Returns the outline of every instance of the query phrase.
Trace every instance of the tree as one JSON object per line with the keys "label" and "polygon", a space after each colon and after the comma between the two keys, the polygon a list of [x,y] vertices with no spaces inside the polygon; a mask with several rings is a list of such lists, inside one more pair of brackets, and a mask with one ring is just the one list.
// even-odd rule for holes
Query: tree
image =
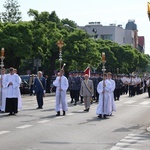
{"label": "tree", "polygon": [[18,4],[17,0],[6,0],[4,5],[3,5],[6,10],[6,11],[1,13],[0,17],[2,21],[2,22],[7,23],[7,22],[16,23],[20,21],[21,21],[22,16],[21,18],[21,12],[19,10],[20,5]]}
{"label": "tree", "polygon": [[5,62],[5,66],[6,68],[11,66],[16,68],[18,69],[20,65],[21,59],[27,59],[31,57],[32,51],[32,33],[30,27],[31,29],[32,24],[28,22],[20,22],[17,24],[8,23],[4,25],[3,25],[0,31],[0,43],[2,43],[2,47],[6,48],[5,49],[5,54],[6,59],[4,60]]}

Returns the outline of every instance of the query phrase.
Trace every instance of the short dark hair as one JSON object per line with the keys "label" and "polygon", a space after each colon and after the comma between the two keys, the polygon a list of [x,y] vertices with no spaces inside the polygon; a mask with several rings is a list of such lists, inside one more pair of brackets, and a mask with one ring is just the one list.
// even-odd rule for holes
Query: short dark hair
{"label": "short dark hair", "polygon": [[9,69],[10,72],[14,70],[13,66],[12,68],[11,66]]}

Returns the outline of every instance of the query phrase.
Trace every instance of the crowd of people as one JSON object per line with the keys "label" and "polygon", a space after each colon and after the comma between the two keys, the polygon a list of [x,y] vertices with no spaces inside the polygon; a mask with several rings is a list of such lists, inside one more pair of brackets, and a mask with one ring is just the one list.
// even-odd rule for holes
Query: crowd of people
{"label": "crowd of people", "polygon": [[[90,107],[93,102],[98,103],[96,110],[96,113],[99,118],[105,118],[108,116],[112,115],[113,111],[116,111],[115,101],[120,99],[121,95],[127,94],[131,97],[141,94],[148,91],[148,97],[150,97],[150,77],[146,79],[147,78],[141,78],[137,75],[132,75],[134,74],[128,75],[122,74],[118,75],[114,75],[110,72],[101,74],[97,73],[86,74],[77,72],[70,72],[68,78],[64,76],[64,71],[62,68],[57,74],[56,78],[53,82],[53,86],[57,87],[56,88],[56,99],[55,106],[56,116],[60,116],[62,110],[62,115],[65,116],[68,109],[68,102],[66,96],[68,90],[70,94],[70,101],[75,107],[79,103],[84,103],[85,109],[82,111],[88,112],[90,111]],[[9,115],[15,115],[19,109],[22,109],[22,101],[21,97],[20,90],[21,79],[17,73],[17,70],[11,67],[8,74],[5,74],[5,69],[3,68],[1,72],[1,95],[0,108],[1,112],[9,112]],[[30,95],[36,95],[37,105],[38,105],[37,109],[43,109],[43,98],[47,91],[47,87],[51,86],[47,81],[47,77],[43,77],[43,73],[41,71],[37,71],[37,76],[31,75],[29,81]]]}

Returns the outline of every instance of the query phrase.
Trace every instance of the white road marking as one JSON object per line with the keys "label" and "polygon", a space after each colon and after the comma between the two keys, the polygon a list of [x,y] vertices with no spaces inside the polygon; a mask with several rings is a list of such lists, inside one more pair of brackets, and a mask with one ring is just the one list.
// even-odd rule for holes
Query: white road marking
{"label": "white road marking", "polygon": [[21,129],[27,128],[32,126],[34,125],[22,125],[24,126],[15,127]]}
{"label": "white road marking", "polygon": [[5,134],[11,131],[0,131],[0,135]]}
{"label": "white road marking", "polygon": [[144,105],[150,104],[150,102],[149,101],[145,101],[139,104]]}
{"label": "white road marking", "polygon": [[46,123],[50,121],[48,120],[43,120],[41,121],[36,122],[38,123]]}
{"label": "white road marking", "polygon": [[127,104],[131,104],[137,101],[128,101],[123,103]]}
{"label": "white road marking", "polygon": [[66,115],[70,116],[76,114],[74,113],[69,113]]}

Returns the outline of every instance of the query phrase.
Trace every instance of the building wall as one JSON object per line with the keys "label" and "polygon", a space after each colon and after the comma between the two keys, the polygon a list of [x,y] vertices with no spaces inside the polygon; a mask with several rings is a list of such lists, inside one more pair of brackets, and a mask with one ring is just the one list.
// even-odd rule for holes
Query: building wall
{"label": "building wall", "polygon": [[103,26],[100,24],[89,24],[83,27],[80,27],[80,28],[85,30],[88,34],[94,37],[94,35],[98,35],[95,37],[98,38],[110,40],[119,44],[124,45],[128,44],[132,46],[134,46],[134,42],[133,44],[134,39],[134,35],[132,30],[126,30],[121,27],[122,26],[117,26],[113,24],[108,26]]}

